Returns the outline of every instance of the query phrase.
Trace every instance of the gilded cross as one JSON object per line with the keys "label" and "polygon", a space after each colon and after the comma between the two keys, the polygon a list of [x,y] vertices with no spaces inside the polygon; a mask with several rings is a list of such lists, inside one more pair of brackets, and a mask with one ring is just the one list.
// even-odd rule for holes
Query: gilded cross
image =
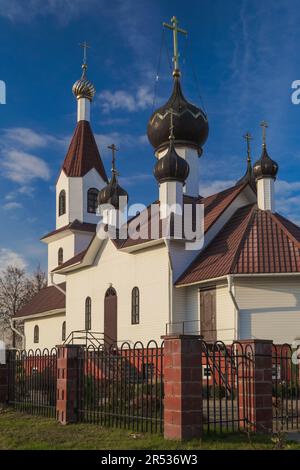
{"label": "gilded cross", "polygon": [[90,46],[85,40],[84,42],[79,44],[79,46],[83,48],[83,65],[87,66],[87,49],[91,47]]}
{"label": "gilded cross", "polygon": [[112,150],[112,172],[113,174],[117,174],[115,163],[116,159],[116,153],[118,150],[118,148],[114,145],[116,144],[110,144],[112,145],[108,146],[108,149]]}
{"label": "gilded cross", "polygon": [[266,144],[266,130],[268,127],[268,123],[266,121],[262,121],[260,125],[262,128],[262,135],[263,145],[265,148]]}
{"label": "gilded cross", "polygon": [[248,132],[243,136],[247,143],[247,160],[249,161],[251,160],[250,149],[250,140],[252,140],[253,139],[250,133]]}
{"label": "gilded cross", "polygon": [[171,25],[167,24],[164,21],[163,26],[173,31],[173,44],[174,52],[173,61],[174,65],[173,76],[176,77],[180,76],[179,65],[179,61],[178,40],[178,33],[184,34],[186,37],[188,32],[178,27],[179,22],[175,16],[173,16],[170,21],[171,21]]}

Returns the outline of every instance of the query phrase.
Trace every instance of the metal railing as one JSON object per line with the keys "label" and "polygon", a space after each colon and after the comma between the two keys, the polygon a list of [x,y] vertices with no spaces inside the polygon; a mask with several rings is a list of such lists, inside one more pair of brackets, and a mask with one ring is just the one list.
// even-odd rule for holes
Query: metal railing
{"label": "metal railing", "polygon": [[78,377],[78,401],[79,421],[109,426],[121,427],[143,432],[162,432],[163,428],[163,345],[158,345],[155,341],[151,341],[144,347],[141,342],[135,343],[133,347],[127,342],[118,347],[112,346],[106,349],[91,346],[80,349]]}
{"label": "metal railing", "polygon": [[56,392],[57,380],[57,350],[54,348],[50,350],[46,349],[42,351],[38,348],[36,351],[30,350],[28,352],[12,350],[8,351],[8,403],[17,410],[33,414],[49,417],[56,417],[56,402],[57,396]]}

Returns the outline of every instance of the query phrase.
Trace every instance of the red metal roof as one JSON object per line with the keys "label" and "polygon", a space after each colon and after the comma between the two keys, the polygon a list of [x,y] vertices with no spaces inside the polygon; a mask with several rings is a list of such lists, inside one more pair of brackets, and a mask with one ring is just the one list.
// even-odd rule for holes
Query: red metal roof
{"label": "red metal roof", "polygon": [[273,214],[268,211],[259,210],[256,205],[248,205],[237,210],[228,222],[210,244],[194,261],[177,281],[175,285],[184,285],[219,277],[229,274],[266,274],[300,272],[300,228],[278,214]]}
{"label": "red metal roof", "polygon": [[50,232],[42,237],[41,240],[43,240],[47,238],[67,230],[75,231],[88,232],[94,233],[96,230],[96,224],[81,222],[76,219],[75,220],[67,225],[55,230]]}
{"label": "red metal roof", "polygon": [[[235,186],[208,197],[203,197],[199,196],[198,198],[188,196],[184,196],[184,204],[192,203],[190,204],[202,203],[204,204],[205,218],[205,234],[227,208],[246,186],[248,184],[242,184],[244,185]],[[140,238],[134,239],[130,238],[113,240],[114,243],[117,249],[127,248],[148,242],[152,240],[150,227],[151,209],[151,204],[144,210],[147,211],[144,221],[148,222],[148,233],[146,238]],[[83,260],[85,254],[87,250],[84,251],[68,260],[62,265],[54,269],[54,271],[58,271],[63,268],[70,266]],[[162,236],[162,225],[160,220],[159,229],[159,235]],[[136,217],[134,217],[128,222],[129,226]],[[156,200],[153,204],[160,204]]]}
{"label": "red metal roof", "polygon": [[105,182],[109,182],[108,181],[104,166],[100,156],[98,148],[89,122],[84,120],[78,122],[67,153],[62,168],[68,177],[82,177],[93,168],[98,172]]}
{"label": "red metal roof", "polygon": [[[22,307],[14,317],[23,317],[55,310],[61,309],[61,310],[65,309],[65,295],[61,292],[54,286],[50,286],[40,290],[23,308]],[[65,290],[66,288],[66,283],[59,283],[59,287]]]}

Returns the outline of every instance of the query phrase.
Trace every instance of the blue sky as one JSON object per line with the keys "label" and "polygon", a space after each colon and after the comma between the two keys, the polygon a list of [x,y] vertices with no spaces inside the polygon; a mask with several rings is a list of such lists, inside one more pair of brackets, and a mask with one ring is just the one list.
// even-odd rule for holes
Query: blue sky
{"label": "blue sky", "polygon": [[[152,174],[154,163],[153,151],[146,138],[147,121],[152,111],[155,82],[160,54],[163,21],[168,21],[175,14],[189,34],[187,41],[180,38],[183,89],[187,98],[199,105],[204,104],[210,122],[210,134],[200,161],[200,194],[210,194],[229,186],[245,172],[245,143],[242,136],[247,130],[253,134],[252,159],[259,157],[261,146],[260,120],[264,119],[270,122],[267,137],[269,153],[279,164],[279,177],[276,183],[276,210],[300,224],[300,107],[291,103],[291,83],[300,78],[300,60],[297,46],[300,40],[300,14],[298,0],[227,0],[167,1],[119,0],[0,0],[0,78],[7,84],[7,104],[0,107],[0,265],[15,262],[32,269],[39,261],[46,268],[46,249],[38,238],[55,227],[54,185],[70,139],[76,124],[76,104],[71,91],[72,84],[79,78],[82,55],[78,43],[86,40],[90,43],[88,76],[96,86],[97,95],[92,108],[92,124],[106,168],[111,168],[106,146],[113,142],[119,146],[118,165],[124,187],[128,190],[131,202],[150,202],[157,197],[157,186]],[[166,31],[160,64],[159,79],[156,85],[156,105],[167,99],[172,88],[168,59],[172,43],[170,33]]]}

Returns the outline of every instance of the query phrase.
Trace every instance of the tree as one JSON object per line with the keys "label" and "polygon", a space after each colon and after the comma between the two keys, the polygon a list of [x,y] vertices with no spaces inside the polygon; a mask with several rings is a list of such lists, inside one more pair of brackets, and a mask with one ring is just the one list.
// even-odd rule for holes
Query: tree
{"label": "tree", "polygon": [[[29,276],[24,270],[14,266],[9,266],[4,270],[0,276],[0,319],[1,323],[0,328],[5,329],[10,328],[10,321],[15,315],[36,293],[47,285],[46,274],[41,269],[39,264],[35,271]],[[13,339],[13,343],[15,343],[15,339]]]}

